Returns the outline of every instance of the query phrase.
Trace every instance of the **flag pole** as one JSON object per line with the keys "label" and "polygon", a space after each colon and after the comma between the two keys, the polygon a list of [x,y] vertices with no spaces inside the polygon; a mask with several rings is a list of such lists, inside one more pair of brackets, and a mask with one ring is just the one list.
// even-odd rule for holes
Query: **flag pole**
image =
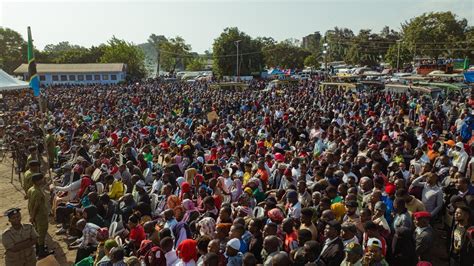
{"label": "flag pole", "polygon": [[[37,76],[36,62],[34,54],[34,49],[32,36],[31,29],[28,25],[28,63],[29,85],[33,90],[34,96],[38,98],[38,101],[41,115],[40,120],[40,126],[43,134],[42,138],[43,144],[47,154],[46,159],[47,157],[47,164],[49,177],[52,178],[51,174],[49,153],[47,151],[46,133],[45,126],[45,119],[47,119],[47,109],[44,100],[44,96],[40,92],[40,81],[38,75]],[[42,154],[39,155],[42,157]]]}

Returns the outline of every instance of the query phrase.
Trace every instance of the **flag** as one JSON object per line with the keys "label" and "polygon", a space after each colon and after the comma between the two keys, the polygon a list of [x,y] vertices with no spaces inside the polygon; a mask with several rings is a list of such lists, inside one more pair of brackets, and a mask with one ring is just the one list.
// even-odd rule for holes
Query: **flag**
{"label": "flag", "polygon": [[465,57],[464,63],[463,66],[463,70],[465,70],[469,69],[469,61],[468,57]]}
{"label": "flag", "polygon": [[34,54],[34,50],[32,40],[30,27],[28,27],[28,68],[29,84],[32,89],[33,89],[34,94],[37,98],[40,94],[40,82],[39,78],[37,74],[36,65]]}

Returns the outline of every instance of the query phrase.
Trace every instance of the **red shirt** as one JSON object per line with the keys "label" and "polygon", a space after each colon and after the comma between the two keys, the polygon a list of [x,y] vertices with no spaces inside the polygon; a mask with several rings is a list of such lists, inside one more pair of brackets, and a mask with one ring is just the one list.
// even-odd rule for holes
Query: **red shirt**
{"label": "red shirt", "polygon": [[146,240],[146,235],[144,229],[141,225],[137,225],[136,227],[130,230],[129,239],[133,243],[135,247],[139,247],[141,243],[145,238]]}
{"label": "red shirt", "polygon": [[296,231],[293,231],[293,232],[289,234],[285,234],[284,247],[285,251],[288,253],[297,248],[298,248],[298,244]]}

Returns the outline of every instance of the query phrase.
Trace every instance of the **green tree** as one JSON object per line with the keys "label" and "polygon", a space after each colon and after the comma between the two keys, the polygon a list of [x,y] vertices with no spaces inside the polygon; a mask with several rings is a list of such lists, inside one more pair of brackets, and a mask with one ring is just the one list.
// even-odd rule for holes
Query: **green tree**
{"label": "green tree", "polygon": [[308,56],[304,59],[304,66],[314,68],[312,69],[316,69],[320,67],[320,63],[318,59],[319,59],[317,55],[312,54]]}
{"label": "green tree", "polygon": [[161,63],[160,56],[160,45],[163,43],[168,41],[165,36],[161,35],[151,34],[148,39],[148,44],[150,44],[153,49],[151,50],[154,52],[146,52],[145,55],[147,59],[148,60],[153,61],[156,65],[156,74],[158,77],[160,70],[160,61]]}
{"label": "green tree", "polygon": [[400,53],[398,57],[398,50],[399,46],[398,43],[390,46],[385,56],[385,61],[389,63],[393,69],[397,67],[397,62],[399,59],[399,68],[403,68],[404,65],[411,62],[413,55],[408,48],[407,45],[401,42],[400,45]]}
{"label": "green tree", "polygon": [[344,57],[346,63],[362,65],[373,66],[378,65],[381,58],[386,52],[388,47],[387,44],[388,41],[379,34],[372,33],[371,30],[365,29],[359,30],[359,34],[352,39],[351,44]]}
{"label": "green tree", "polygon": [[240,31],[235,27],[230,28],[225,28],[219,37],[214,40],[213,49],[213,70],[220,76],[229,76],[236,75],[236,60],[237,55],[235,42],[239,40],[239,71],[240,75],[250,75],[253,73],[259,73],[263,68],[263,56],[261,52],[262,48],[262,43],[257,40],[253,39],[248,35]]}
{"label": "green tree", "polygon": [[144,63],[144,55],[142,50],[136,46],[123,40],[118,39],[114,36],[111,40],[108,41],[108,44],[105,48],[104,53],[100,59],[100,62],[105,63],[123,63],[127,64],[127,78],[132,80],[141,79],[145,77],[146,73]]}
{"label": "green tree", "polygon": [[166,71],[170,72],[174,72],[177,67],[181,66],[183,69],[187,64],[187,62],[193,57],[190,53],[191,49],[191,45],[187,44],[183,38],[179,36],[165,41],[161,41],[159,45],[160,47],[159,51],[160,55],[160,64]]}
{"label": "green tree", "polygon": [[325,34],[324,38],[321,40],[323,44],[326,43],[328,44],[328,48],[327,60],[328,62],[333,61],[340,61],[344,60],[345,56],[348,51],[351,44],[355,36],[352,30],[345,28],[340,28],[336,27],[332,30],[328,30]]}
{"label": "green tree", "polygon": [[203,70],[205,66],[205,62],[203,58],[199,57],[195,57],[191,59],[190,59],[187,64],[186,66],[186,70],[191,71],[198,71]]}
{"label": "green tree", "polygon": [[263,52],[265,64],[269,67],[292,68],[302,68],[304,65],[304,61],[306,57],[310,55],[310,53],[304,49],[295,45],[292,41],[287,40],[273,45],[267,46],[263,48]]}
{"label": "green tree", "polygon": [[453,51],[462,45],[465,40],[465,34],[468,29],[466,19],[457,19],[456,15],[450,12],[432,12],[428,13],[425,13],[402,24],[403,36],[404,43],[408,45],[409,49],[415,53],[415,55],[428,56],[436,59],[442,56],[446,56],[450,57],[454,55]]}
{"label": "green tree", "polygon": [[7,28],[0,27],[0,68],[8,73],[12,73],[22,62],[26,61],[26,43],[23,39],[21,35],[17,32]]}

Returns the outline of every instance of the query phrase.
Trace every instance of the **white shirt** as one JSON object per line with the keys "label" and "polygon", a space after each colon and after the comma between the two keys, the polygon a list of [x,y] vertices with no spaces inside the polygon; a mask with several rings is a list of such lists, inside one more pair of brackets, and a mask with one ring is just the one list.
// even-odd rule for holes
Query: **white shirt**
{"label": "white shirt", "polygon": [[188,262],[184,262],[181,260],[179,260],[176,265],[177,266],[196,266],[196,262],[193,260],[192,260]]}
{"label": "white shirt", "polygon": [[174,266],[178,264],[178,258],[176,252],[176,250],[172,249],[172,250],[166,253],[165,255],[167,266]]}
{"label": "white shirt", "polygon": [[291,207],[289,207],[288,212],[288,217],[291,218],[296,219],[300,219],[301,215],[301,204],[302,203],[298,202],[296,204]]}

